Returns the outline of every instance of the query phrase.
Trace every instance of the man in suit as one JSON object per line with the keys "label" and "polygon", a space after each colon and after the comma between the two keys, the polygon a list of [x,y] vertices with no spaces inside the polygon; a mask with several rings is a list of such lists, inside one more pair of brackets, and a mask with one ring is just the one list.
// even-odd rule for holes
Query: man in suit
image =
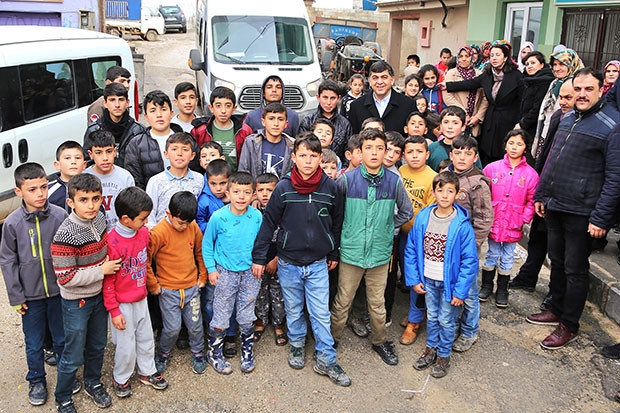
{"label": "man in suit", "polygon": [[354,133],[359,133],[364,120],[370,117],[379,118],[385,125],[385,131],[396,131],[402,134],[408,115],[412,112],[417,110],[416,105],[414,100],[392,89],[394,81],[394,72],[392,67],[385,61],[377,61],[371,65],[369,72],[369,83],[372,90],[354,101],[351,105],[349,115],[349,119]]}

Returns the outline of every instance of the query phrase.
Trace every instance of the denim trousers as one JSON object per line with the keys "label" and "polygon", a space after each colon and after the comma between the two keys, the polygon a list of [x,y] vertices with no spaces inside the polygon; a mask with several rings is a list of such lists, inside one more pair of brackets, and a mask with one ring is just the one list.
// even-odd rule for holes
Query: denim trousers
{"label": "denim trousers", "polygon": [[462,311],[459,318],[460,324],[460,331],[462,336],[468,338],[472,338],[477,335],[479,328],[480,306],[478,284],[477,276],[473,281],[469,291],[468,296],[463,302]]}
{"label": "denim trousers", "polygon": [[212,336],[224,335],[223,331],[226,331],[229,327],[229,321],[235,311],[236,313],[236,320],[242,334],[247,335],[253,333],[253,324],[256,319],[255,312],[255,308],[256,298],[260,289],[261,279],[255,278],[250,269],[244,271],[236,272],[227,270],[218,265],[217,270],[220,274],[215,287],[213,306],[213,317],[209,326],[209,335]]}
{"label": "denim trousers", "polygon": [[570,331],[575,332],[579,331],[579,320],[583,311],[587,297],[589,286],[589,256],[591,252],[591,245],[592,239],[588,233],[589,217],[567,213],[547,210],[545,219],[548,231],[548,252],[551,262],[550,285],[550,292],[552,296],[552,311]]}
{"label": "denim trousers", "polygon": [[[493,270],[498,266],[498,274],[505,275],[510,275],[511,273],[514,262],[514,253],[516,245],[516,242],[497,242],[489,238],[488,241],[488,249],[484,263],[483,270]],[[499,266],[497,265],[499,260]]]}
{"label": "denim trousers", "polygon": [[425,278],[426,299],[427,313],[427,347],[436,348],[438,356],[442,357],[446,357],[450,356],[452,349],[452,345],[455,339],[457,319],[460,313],[461,308],[458,306],[453,306],[450,302],[445,300],[444,293],[444,282]]}
{"label": "denim trousers", "polygon": [[306,266],[296,266],[278,258],[278,272],[284,300],[289,341],[293,347],[304,347],[307,333],[307,325],[304,313],[304,302],[308,310],[311,326],[316,343],[317,359],[327,366],[331,366],[337,363],[336,357],[337,353],[333,346],[334,342],[330,329],[329,294],[329,279],[327,263],[325,259],[316,261]]}
{"label": "denim trousers", "polygon": [[361,280],[364,278],[366,286],[367,302],[371,326],[371,342],[375,345],[382,345],[387,339],[387,330],[385,326],[386,319],[385,300],[384,294],[387,282],[387,276],[388,264],[386,264],[367,269],[346,263],[340,261],[338,293],[335,298],[332,310],[332,335],[335,340],[339,340],[342,334],[346,324],[348,313]]}
{"label": "denim trousers", "polygon": [[159,304],[161,312],[163,326],[159,346],[159,352],[165,354],[169,354],[177,340],[181,329],[182,320],[187,328],[189,337],[189,345],[193,353],[201,353],[204,349],[204,333],[200,308],[200,301],[199,290],[197,286],[180,290],[173,290],[162,288],[159,297]]}
{"label": "denim trousers", "polygon": [[[207,281],[206,285],[200,291],[200,298],[204,332],[208,332],[210,323],[213,317],[213,304],[215,289],[215,285],[212,285]],[[237,332],[236,312],[234,310],[229,322],[229,326],[225,335],[235,337]]]}
{"label": "denim trousers", "polygon": [[86,298],[73,300],[61,299],[64,331],[65,335],[65,346],[61,359],[57,366],[58,379],[55,394],[56,401],[62,403],[71,399],[72,393],[72,387],[77,369],[84,365],[83,377],[85,386],[91,387],[100,383],[102,364],[103,366],[104,351],[107,343],[108,323],[108,313],[104,306],[102,292],[95,296]]}
{"label": "denim trousers", "polygon": [[28,369],[26,380],[32,383],[42,382],[46,383],[45,376],[46,376],[43,350],[44,346],[46,333],[48,329],[51,333],[54,353],[56,354],[57,360],[61,358],[64,347],[64,333],[62,311],[61,298],[58,294],[57,296],[36,300],[31,300],[26,302],[28,308],[22,318],[22,328],[25,340],[25,346]]}

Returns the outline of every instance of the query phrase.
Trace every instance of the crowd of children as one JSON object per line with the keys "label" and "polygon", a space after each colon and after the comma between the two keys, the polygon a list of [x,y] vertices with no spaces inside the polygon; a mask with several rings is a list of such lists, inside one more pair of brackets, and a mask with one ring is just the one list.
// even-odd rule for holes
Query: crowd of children
{"label": "crowd of children", "polygon": [[[56,408],[62,412],[75,412],[71,396],[82,388],[75,372],[83,365],[84,390],[100,408],[113,403],[101,380],[103,353],[108,337],[108,321],[115,349],[112,388],[119,398],[131,396],[130,379],[137,365],[138,381],[161,391],[169,386],[164,374],[174,347],[191,349],[193,373],[203,374],[209,365],[220,374],[232,374],[232,366],[226,359],[237,354],[236,335],[240,335],[241,372],[248,373],[256,369],[253,346],[272,324],[276,346],[289,345],[288,364],[296,370],[304,367],[309,321],[314,341],[314,371],[345,387],[352,381],[337,361],[337,347],[348,322],[358,336],[369,336],[373,349],[388,366],[398,364],[396,346],[387,338],[398,284],[408,292],[409,303],[400,344],[413,344],[426,320],[426,349],[413,365],[416,370],[431,367],[432,377],[447,375],[452,351],[466,352],[478,339],[479,304],[492,296],[497,269],[496,306],[506,308],[515,247],[534,214],[534,197],[539,175],[526,161],[532,138],[522,129],[511,130],[504,138],[505,158],[481,167],[477,140],[466,131],[467,114],[462,107],[445,105],[440,86],[451,52],[445,48],[440,65],[425,65],[406,77],[402,96],[413,110],[404,118],[386,122],[388,98],[398,92],[389,86],[390,65],[378,61],[371,85],[383,91],[375,100],[380,117],[366,117],[355,135],[349,117],[364,89],[366,79],[357,73],[350,78],[346,95],[335,81],[326,80],[317,88],[318,109],[300,120],[282,104],[283,81],[275,75],[264,80],[262,106],[245,117],[236,114],[235,92],[222,86],[214,89],[209,100],[210,117],[196,117],[197,94],[194,85],[183,81],[174,90],[175,116],[170,97],[157,89],[144,98],[146,130],[129,118],[127,89],[119,84],[130,75],[117,68],[111,69],[98,116],[93,114],[83,147],[73,140],[63,143],[56,152],[58,177],[48,185],[44,167],[30,162],[15,169],[15,191],[23,205],[9,216],[3,226],[0,261],[11,305],[21,316],[26,345],[30,404],[42,405],[47,399],[43,348],[52,351],[57,363]],[[478,284],[479,259],[483,259],[481,290]]]}

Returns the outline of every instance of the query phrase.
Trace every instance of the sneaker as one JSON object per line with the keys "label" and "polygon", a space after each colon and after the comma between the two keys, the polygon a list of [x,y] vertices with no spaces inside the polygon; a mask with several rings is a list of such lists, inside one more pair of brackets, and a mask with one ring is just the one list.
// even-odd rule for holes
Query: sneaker
{"label": "sneaker", "polygon": [[363,338],[368,336],[369,335],[369,331],[366,326],[366,322],[362,319],[358,318],[351,318],[349,321],[349,326],[350,324],[351,328],[355,335],[356,335]]}
{"label": "sneaker", "polygon": [[380,345],[372,345],[372,349],[379,354],[381,358],[386,364],[391,365],[398,365],[398,357],[396,354],[394,346],[392,341],[386,341]]}
{"label": "sneaker", "polygon": [[450,365],[450,356],[446,357],[437,357],[437,361],[430,371],[430,375],[435,378],[441,378],[446,376]]}
{"label": "sneaker", "polygon": [[237,351],[236,336],[226,336],[224,339],[223,351],[223,355],[228,358],[231,358],[237,355]]}
{"label": "sneaker", "polygon": [[297,347],[290,345],[290,351],[288,357],[288,362],[289,366],[295,369],[300,369],[304,368],[305,364],[305,356],[304,347]]}
{"label": "sneaker", "polygon": [[461,334],[457,340],[453,343],[452,349],[455,351],[460,352],[464,352],[468,350],[476,343],[478,339],[478,335],[476,335],[472,337],[466,337]]}
{"label": "sneaker", "polygon": [[56,410],[60,413],[77,413],[77,411],[74,405],[73,400],[69,400],[61,403],[57,401],[56,402]]}
{"label": "sneaker", "polygon": [[170,354],[158,353],[155,358],[155,366],[157,370],[158,373],[163,373],[166,369],[170,356]]}
{"label": "sneaker", "polygon": [[340,386],[346,387],[350,386],[351,382],[350,378],[348,376],[338,364],[334,364],[333,366],[327,366],[323,363],[317,361],[312,369],[318,374],[328,376],[332,382]]}
{"label": "sneaker", "polygon": [[44,360],[47,365],[51,366],[55,366],[57,365],[57,361],[56,356],[52,350],[46,350],[48,349],[44,350]]}
{"label": "sneaker", "polygon": [[128,380],[126,383],[122,384],[117,383],[114,379],[113,379],[112,383],[115,394],[120,398],[125,398],[131,396],[132,392],[131,386]]}
{"label": "sneaker", "polygon": [[200,352],[202,353],[193,353],[192,356],[192,371],[197,374],[202,374],[205,372],[207,365],[206,359],[204,353]]}
{"label": "sneaker", "polygon": [[437,359],[436,349],[427,346],[423,354],[419,357],[420,358],[413,363],[413,368],[417,370],[422,370],[427,368],[435,363]]}
{"label": "sneaker", "polygon": [[73,382],[72,387],[72,394],[76,394],[80,391],[82,387],[81,383],[77,377],[76,377]]}
{"label": "sneaker", "polygon": [[96,405],[101,408],[107,408],[112,404],[112,400],[109,394],[105,389],[101,383],[91,386],[85,385],[85,391],[88,396],[92,398],[95,404]]}
{"label": "sneaker", "polygon": [[603,347],[600,354],[607,358],[612,359],[620,359],[620,343],[615,345],[607,346]]}
{"label": "sneaker", "polygon": [[160,374],[156,374],[158,373],[148,376],[139,375],[140,382],[146,385],[150,385],[152,387],[157,390],[163,390],[168,387],[168,383],[164,377]]}
{"label": "sneaker", "polygon": [[531,314],[526,317],[526,321],[529,323],[539,325],[557,325],[560,321],[559,317],[558,317],[550,311],[546,310],[548,311],[543,311],[539,313]]}
{"label": "sneaker", "polygon": [[31,405],[38,406],[42,405],[46,403],[48,394],[47,389],[45,383],[41,382],[31,383],[30,382],[29,387],[28,399]]}
{"label": "sneaker", "polygon": [[388,328],[393,324],[391,323],[393,323],[391,318],[387,318],[386,320],[385,327]]}

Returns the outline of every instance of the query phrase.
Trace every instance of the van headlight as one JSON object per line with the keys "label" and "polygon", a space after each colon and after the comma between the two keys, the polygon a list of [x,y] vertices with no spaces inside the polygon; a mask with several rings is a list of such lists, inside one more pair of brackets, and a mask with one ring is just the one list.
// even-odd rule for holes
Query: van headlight
{"label": "van headlight", "polygon": [[214,88],[219,86],[228,88],[234,91],[236,86],[232,83],[221,79],[217,77],[212,75],[211,78],[211,90],[215,89]]}
{"label": "van headlight", "polygon": [[321,82],[321,78],[319,78],[314,81],[307,84],[306,87],[307,92],[310,97],[311,95],[311,97],[316,95],[318,91],[318,88]]}

